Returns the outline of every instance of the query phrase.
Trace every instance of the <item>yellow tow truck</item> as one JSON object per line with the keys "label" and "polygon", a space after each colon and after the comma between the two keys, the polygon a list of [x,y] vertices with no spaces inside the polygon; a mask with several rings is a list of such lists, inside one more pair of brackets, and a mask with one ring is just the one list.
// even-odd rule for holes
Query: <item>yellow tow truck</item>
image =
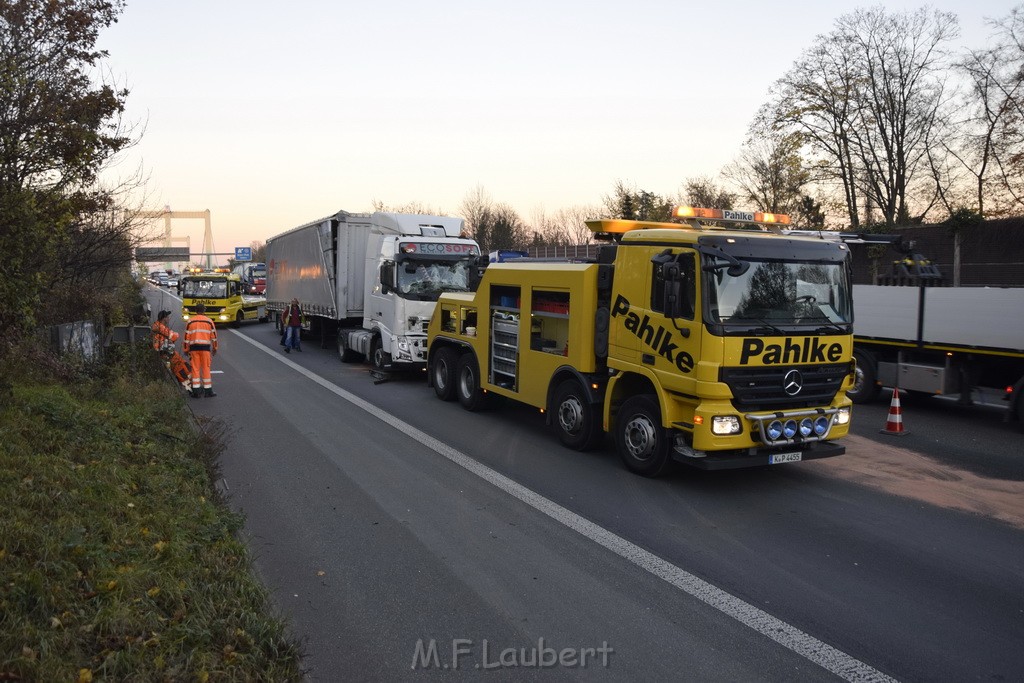
{"label": "yellow tow truck", "polygon": [[644,476],[658,476],[673,459],[702,469],[720,469],[794,462],[843,454],[846,448],[835,441],[848,433],[852,402],[845,396],[854,379],[851,287],[848,246],[837,240],[786,233],[787,216],[676,206],[672,223],[604,219],[587,223],[596,236],[609,242],[592,262],[555,262],[524,259],[488,264],[475,293],[442,293],[428,328],[428,380],[439,399],[458,400],[469,411],[484,409],[499,395],[545,411],[564,445],[579,450],[594,448],[610,433],[627,468]]}
{"label": "yellow tow truck", "polygon": [[195,314],[197,305],[201,303],[206,306],[206,315],[218,324],[229,323],[237,327],[243,321],[252,321],[267,322],[266,297],[245,294],[243,282],[237,274],[217,272],[193,272],[183,277],[182,286],[182,318],[186,321]]}

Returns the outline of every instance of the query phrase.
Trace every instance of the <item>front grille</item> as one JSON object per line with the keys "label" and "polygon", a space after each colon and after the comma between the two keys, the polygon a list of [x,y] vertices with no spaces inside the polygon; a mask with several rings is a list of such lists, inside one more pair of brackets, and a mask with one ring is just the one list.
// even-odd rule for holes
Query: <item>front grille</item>
{"label": "front grille", "polygon": [[[773,366],[750,368],[721,368],[720,380],[729,386],[733,394],[733,404],[739,411],[756,411],[796,409],[827,405],[833,400],[849,370],[849,364],[798,366]],[[795,395],[789,395],[785,388],[787,373],[793,370],[799,371],[802,387]]]}

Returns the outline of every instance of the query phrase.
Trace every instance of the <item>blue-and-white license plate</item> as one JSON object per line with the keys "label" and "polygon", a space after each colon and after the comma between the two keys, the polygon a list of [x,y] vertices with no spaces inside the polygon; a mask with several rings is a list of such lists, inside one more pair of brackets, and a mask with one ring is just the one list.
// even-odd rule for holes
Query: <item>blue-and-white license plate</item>
{"label": "blue-and-white license plate", "polygon": [[788,453],[778,453],[770,455],[769,464],[780,464],[801,461],[802,457],[802,452],[790,452]]}

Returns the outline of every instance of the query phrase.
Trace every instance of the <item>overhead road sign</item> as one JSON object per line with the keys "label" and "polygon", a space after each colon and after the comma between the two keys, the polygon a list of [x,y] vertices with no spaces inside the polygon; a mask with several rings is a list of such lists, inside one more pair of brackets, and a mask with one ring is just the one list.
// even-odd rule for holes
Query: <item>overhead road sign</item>
{"label": "overhead road sign", "polygon": [[235,261],[252,261],[252,247],[235,247]]}
{"label": "overhead road sign", "polygon": [[135,251],[135,259],[138,261],[150,262],[155,261],[164,261],[169,262],[190,260],[190,249],[187,247],[137,247]]}

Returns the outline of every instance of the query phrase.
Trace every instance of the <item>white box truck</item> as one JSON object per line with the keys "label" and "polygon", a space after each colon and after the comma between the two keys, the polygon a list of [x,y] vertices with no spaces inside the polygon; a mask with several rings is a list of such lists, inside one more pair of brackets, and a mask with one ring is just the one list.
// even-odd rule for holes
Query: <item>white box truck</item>
{"label": "white box truck", "polygon": [[376,370],[425,367],[427,327],[441,292],[472,291],[480,249],[475,241],[465,236],[463,218],[379,212],[373,214],[341,212],[305,224],[266,240],[267,305],[280,326],[280,314],[294,298],[302,308],[304,332],[319,336],[324,347],[332,337],[336,340],[339,356],[344,363],[368,358]]}

